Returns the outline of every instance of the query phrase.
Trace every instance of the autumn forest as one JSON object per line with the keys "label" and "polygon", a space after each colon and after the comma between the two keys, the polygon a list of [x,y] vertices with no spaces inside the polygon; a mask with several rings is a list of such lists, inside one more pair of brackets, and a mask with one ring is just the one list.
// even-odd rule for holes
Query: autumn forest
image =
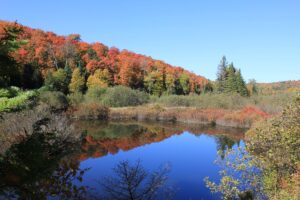
{"label": "autumn forest", "polygon": [[290,80],[272,83],[259,83],[254,79],[244,80],[243,69],[231,62],[223,54],[215,68],[216,79],[212,80],[181,67],[171,65],[164,61],[130,51],[107,46],[100,42],[88,43],[82,40],[80,34],[59,35],[53,32],[32,28],[16,22],[0,20],[0,199],[90,199],[123,200],[210,199],[239,200],[295,200],[299,199],[300,155],[300,80]]}

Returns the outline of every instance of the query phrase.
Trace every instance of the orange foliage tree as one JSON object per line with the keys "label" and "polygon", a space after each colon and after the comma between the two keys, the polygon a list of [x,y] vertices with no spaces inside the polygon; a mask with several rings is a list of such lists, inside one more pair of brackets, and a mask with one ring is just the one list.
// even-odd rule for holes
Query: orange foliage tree
{"label": "orange foliage tree", "polygon": [[[85,68],[86,73],[86,78],[90,80],[88,83],[98,84],[102,86],[124,85],[136,89],[144,90],[160,95],[164,92],[171,94],[178,94],[201,93],[209,82],[208,80],[203,77],[190,72],[180,67],[174,67],[162,61],[156,60],[146,56],[125,50],[121,51],[114,47],[110,48],[101,43],[97,42],[91,44],[81,41],[79,34],[73,34],[66,36],[60,36],[50,32],[46,32],[38,29],[34,29],[20,25],[24,31],[20,34],[19,39],[26,40],[26,44],[22,46],[16,51],[12,53],[12,57],[17,61],[21,68],[28,65],[33,66],[45,77],[49,72],[64,68],[72,71],[78,67]],[[1,26],[7,26],[11,23],[4,21],[0,21]],[[100,74],[105,74],[106,78],[99,78]],[[156,88],[154,93],[152,85]]]}

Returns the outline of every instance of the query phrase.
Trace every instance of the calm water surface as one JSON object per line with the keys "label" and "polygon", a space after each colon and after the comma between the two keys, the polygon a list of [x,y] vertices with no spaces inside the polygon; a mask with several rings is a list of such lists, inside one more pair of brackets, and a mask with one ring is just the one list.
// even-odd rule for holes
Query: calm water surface
{"label": "calm water surface", "polygon": [[[0,161],[0,199],[23,197],[55,199],[71,198],[80,199],[83,195],[90,199],[100,196],[102,192],[104,177],[114,179],[116,175],[113,170],[120,162],[126,161],[133,166],[138,163],[148,173],[168,167],[167,180],[162,190],[172,194],[173,199],[180,200],[219,199],[219,195],[213,194],[205,187],[203,179],[208,176],[215,181],[219,180],[218,172],[220,168],[213,162],[218,156],[217,151],[223,151],[228,148],[234,148],[243,143],[244,130],[236,129],[227,129],[215,127],[206,127],[194,125],[151,123],[119,123],[77,122],[75,125],[77,129],[83,130],[85,135],[83,141],[79,144],[63,147],[64,151],[58,151],[59,147],[47,144],[52,140],[38,137],[19,145],[14,145]],[[159,195],[158,199],[163,199],[163,195]]]}

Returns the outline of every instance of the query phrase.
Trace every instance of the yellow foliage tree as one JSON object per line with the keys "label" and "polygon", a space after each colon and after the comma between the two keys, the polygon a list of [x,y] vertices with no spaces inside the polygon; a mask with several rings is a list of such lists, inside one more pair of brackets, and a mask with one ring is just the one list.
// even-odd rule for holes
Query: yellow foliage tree
{"label": "yellow foliage tree", "polygon": [[71,81],[69,85],[69,91],[72,93],[80,92],[82,93],[84,89],[85,83],[85,78],[81,75],[80,70],[81,69],[77,68],[73,70]]}
{"label": "yellow foliage tree", "polygon": [[102,87],[104,88],[109,86],[110,84],[110,75],[108,70],[106,69],[102,70],[98,69],[99,70],[96,70],[94,74],[89,76],[88,80],[87,81],[87,86],[89,89],[95,87]]}

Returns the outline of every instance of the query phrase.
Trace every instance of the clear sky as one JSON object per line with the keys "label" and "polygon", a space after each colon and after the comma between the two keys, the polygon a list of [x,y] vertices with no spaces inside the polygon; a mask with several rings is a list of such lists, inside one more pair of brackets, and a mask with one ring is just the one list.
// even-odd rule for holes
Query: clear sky
{"label": "clear sky", "polygon": [[260,82],[267,82],[287,80],[300,80],[300,0],[294,0],[163,0],[48,0],[0,0],[0,20],[16,20],[22,24],[66,35],[73,33],[79,33],[84,41],[91,42],[99,41],[109,46],[115,46],[121,49],[126,49],[162,60],[173,65],[180,66],[211,79],[215,79],[217,66],[222,55],[226,55],[229,61],[233,61],[236,67],[240,68],[246,80],[253,78]]}

